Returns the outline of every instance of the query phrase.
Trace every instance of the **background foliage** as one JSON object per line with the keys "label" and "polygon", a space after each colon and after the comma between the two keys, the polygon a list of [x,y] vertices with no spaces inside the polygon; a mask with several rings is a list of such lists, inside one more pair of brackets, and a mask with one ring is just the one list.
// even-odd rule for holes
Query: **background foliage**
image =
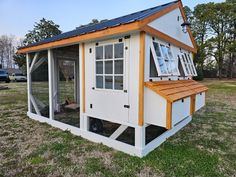
{"label": "background foliage", "polygon": [[231,78],[236,77],[236,39],[236,0],[226,0],[226,2],[219,3],[215,3],[211,2],[206,4],[198,4],[192,11],[189,7],[185,6],[185,11],[188,18],[192,25],[191,29],[198,46],[198,50],[194,60],[198,68],[199,73],[201,73],[206,77],[220,77],[218,78],[226,77]]}

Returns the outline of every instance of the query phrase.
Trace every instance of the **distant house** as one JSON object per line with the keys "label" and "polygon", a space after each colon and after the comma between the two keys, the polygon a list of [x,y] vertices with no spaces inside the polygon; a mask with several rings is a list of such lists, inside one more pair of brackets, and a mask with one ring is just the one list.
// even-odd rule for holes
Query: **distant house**
{"label": "distant house", "polygon": [[[96,24],[82,27],[41,41],[19,49],[17,53],[26,53],[27,58],[28,82],[28,116],[33,119],[51,124],[53,126],[66,130],[95,142],[98,142],[130,154],[141,157],[146,155],[186,125],[192,120],[192,114],[205,105],[205,94],[207,87],[191,79],[197,74],[193,61],[193,55],[197,50],[194,40],[184,13],[182,1],[174,1],[169,3]],[[48,77],[48,81],[37,83],[31,80],[31,76],[42,63],[45,68],[44,73],[36,72],[39,77],[45,73]],[[73,76],[73,85],[69,86],[60,80],[60,75],[63,66],[66,73]],[[73,100],[67,99],[65,103],[60,102],[69,94],[73,96]],[[78,112],[66,112],[67,108],[73,109]],[[48,91],[46,96],[41,95],[43,91]],[[67,61],[71,61],[68,72]],[[61,66],[59,62],[65,62]],[[74,93],[70,92],[71,87]]]}

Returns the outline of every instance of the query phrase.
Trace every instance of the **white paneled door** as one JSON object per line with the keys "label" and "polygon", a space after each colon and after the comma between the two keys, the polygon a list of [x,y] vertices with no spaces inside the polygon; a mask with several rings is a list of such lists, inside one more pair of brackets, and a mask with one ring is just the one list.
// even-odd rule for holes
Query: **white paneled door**
{"label": "white paneled door", "polygon": [[86,44],[85,58],[86,64],[86,75],[85,79],[86,87],[86,113],[90,116],[102,119],[116,122],[120,123],[124,122],[128,122],[129,106],[128,93],[129,95],[128,84],[128,75],[129,47],[129,39],[120,38],[122,39],[119,39],[102,42]]}

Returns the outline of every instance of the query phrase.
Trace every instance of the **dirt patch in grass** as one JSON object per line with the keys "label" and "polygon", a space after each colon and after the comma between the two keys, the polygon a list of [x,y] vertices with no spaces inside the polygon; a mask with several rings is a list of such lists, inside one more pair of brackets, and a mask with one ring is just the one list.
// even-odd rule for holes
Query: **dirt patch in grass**
{"label": "dirt patch in grass", "polygon": [[74,135],[67,131],[63,131],[52,127],[46,124],[31,120],[26,116],[27,108],[26,83],[14,83],[6,84],[10,89],[0,91],[0,176],[87,176],[232,176],[236,174],[236,134],[235,130],[236,126],[236,82],[209,80],[202,82],[209,87],[206,100],[207,104],[205,108],[194,114],[192,122],[182,130],[169,139],[158,148],[142,159],[119,152],[100,144],[93,143],[82,138]]}

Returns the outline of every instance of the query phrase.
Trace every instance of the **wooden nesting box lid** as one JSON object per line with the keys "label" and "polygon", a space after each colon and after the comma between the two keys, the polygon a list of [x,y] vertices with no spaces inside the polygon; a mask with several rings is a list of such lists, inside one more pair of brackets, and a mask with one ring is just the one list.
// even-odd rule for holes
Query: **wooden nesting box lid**
{"label": "wooden nesting box lid", "polygon": [[203,92],[207,91],[209,89],[204,85],[199,83],[199,82],[192,80],[179,80],[175,81],[155,81],[145,82],[145,86],[150,89],[152,90],[166,99],[171,102],[173,102],[187,97],[193,95]]}

